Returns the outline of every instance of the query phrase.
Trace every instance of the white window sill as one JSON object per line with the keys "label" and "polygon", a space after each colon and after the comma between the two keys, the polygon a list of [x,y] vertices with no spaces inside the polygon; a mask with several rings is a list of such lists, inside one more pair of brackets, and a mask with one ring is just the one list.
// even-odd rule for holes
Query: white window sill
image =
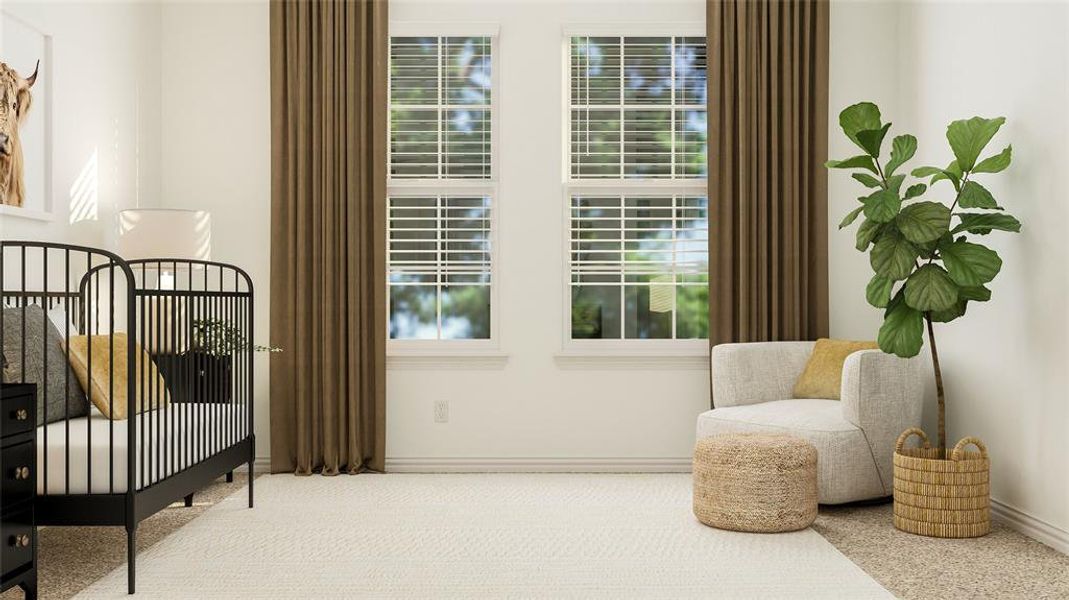
{"label": "white window sill", "polygon": [[640,343],[634,346],[614,344],[602,347],[587,345],[570,345],[553,356],[560,368],[569,369],[688,370],[707,370],[709,366],[709,350],[703,341],[701,345],[686,344],[685,346],[653,344],[646,346]]}
{"label": "white window sill", "polygon": [[386,366],[388,370],[433,370],[437,369],[482,370],[502,369],[508,362],[509,354],[497,350],[457,349],[421,349],[388,350]]}

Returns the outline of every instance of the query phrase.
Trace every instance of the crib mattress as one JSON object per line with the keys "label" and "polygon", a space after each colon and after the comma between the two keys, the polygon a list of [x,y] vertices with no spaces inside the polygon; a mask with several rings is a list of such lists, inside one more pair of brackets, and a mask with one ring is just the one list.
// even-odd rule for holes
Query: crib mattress
{"label": "crib mattress", "polygon": [[[138,490],[211,456],[241,439],[246,428],[245,408],[228,404],[182,403],[147,412],[127,420],[110,421],[94,408],[89,416],[55,422],[37,428],[37,494],[95,494],[122,493],[127,490],[128,426],[137,426],[137,446],[134,451]],[[140,456],[144,444],[144,461]]]}

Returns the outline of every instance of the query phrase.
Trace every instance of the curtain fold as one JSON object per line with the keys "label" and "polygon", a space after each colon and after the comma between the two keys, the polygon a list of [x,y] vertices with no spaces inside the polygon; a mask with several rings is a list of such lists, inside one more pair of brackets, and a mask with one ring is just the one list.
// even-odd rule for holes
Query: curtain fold
{"label": "curtain fold", "polygon": [[710,343],[815,339],[828,334],[827,177],[823,164],[827,157],[828,79],[828,3],[820,0],[708,0],[707,9],[709,112],[710,292],[709,309]]}
{"label": "curtain fold", "polygon": [[384,469],[386,300],[385,277],[388,21],[386,0],[328,1],[275,0],[270,6],[272,168],[271,323],[272,341],[284,349],[271,357],[270,383],[272,472],[332,474]]}

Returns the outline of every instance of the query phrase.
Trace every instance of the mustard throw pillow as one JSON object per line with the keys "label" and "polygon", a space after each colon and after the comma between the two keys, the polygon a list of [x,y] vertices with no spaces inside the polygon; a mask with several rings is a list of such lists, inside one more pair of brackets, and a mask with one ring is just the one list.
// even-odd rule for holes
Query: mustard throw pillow
{"label": "mustard throw pillow", "polygon": [[[69,341],[71,365],[82,387],[86,391],[95,407],[105,416],[113,420],[122,420],[128,418],[127,378],[131,376],[141,376],[144,380],[135,384],[135,414],[169,404],[169,396],[165,382],[149,355],[138,345],[134,346],[138,369],[131,374],[128,363],[128,339],[125,333],[114,333],[113,347],[107,335],[83,336],[72,336]],[[91,367],[93,381],[89,381],[88,371]],[[112,366],[112,357],[114,357],[114,370]],[[90,364],[90,350],[92,359]]]}
{"label": "mustard throw pillow", "polygon": [[851,354],[858,351],[879,348],[875,342],[839,340],[822,338],[816,341],[813,351],[802,374],[796,382],[793,392],[793,398],[840,399],[841,380],[843,367],[846,358]]}

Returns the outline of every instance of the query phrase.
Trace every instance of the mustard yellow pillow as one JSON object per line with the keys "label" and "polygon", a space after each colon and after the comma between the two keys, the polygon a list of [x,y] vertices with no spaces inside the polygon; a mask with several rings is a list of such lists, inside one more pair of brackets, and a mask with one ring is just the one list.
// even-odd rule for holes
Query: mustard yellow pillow
{"label": "mustard yellow pillow", "polygon": [[[69,341],[71,365],[81,385],[94,405],[104,416],[114,420],[128,419],[127,377],[131,376],[128,369],[127,334],[115,332],[112,346],[107,335],[91,335],[91,344],[88,336],[72,336]],[[149,355],[139,345],[135,345],[135,354],[138,368],[132,376],[140,376],[145,380],[136,384],[135,414],[169,404],[169,396],[166,384]],[[91,386],[88,374],[89,366],[92,370]],[[92,358],[90,366],[89,361],[90,349]],[[115,363],[112,370],[112,355]]]}
{"label": "mustard yellow pillow", "polygon": [[822,338],[817,340],[804,370],[794,386],[793,398],[840,399],[842,371],[845,360],[850,354],[861,350],[878,349],[878,344],[870,341],[853,341]]}

